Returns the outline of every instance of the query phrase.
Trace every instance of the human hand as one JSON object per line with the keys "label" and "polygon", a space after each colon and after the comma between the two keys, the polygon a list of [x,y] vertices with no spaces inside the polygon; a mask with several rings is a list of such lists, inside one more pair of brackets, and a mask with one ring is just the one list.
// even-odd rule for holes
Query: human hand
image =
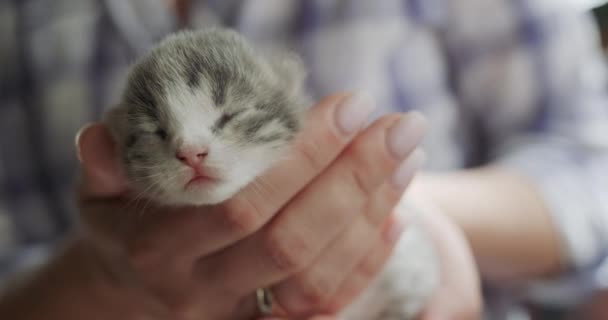
{"label": "human hand", "polygon": [[[386,218],[408,184],[417,166],[418,157],[410,156],[422,136],[424,122],[419,115],[390,115],[380,119],[357,135],[372,108],[370,101],[350,99],[346,94],[327,98],[312,110],[307,125],[288,158],[224,204],[203,208],[165,208],[146,203],[140,209],[129,191],[113,151],[112,141],[104,127],[97,124],[84,129],[79,139],[80,157],[83,163],[83,182],[80,189],[80,205],[91,242],[95,244],[104,265],[120,283],[127,283],[161,302],[173,319],[251,318],[255,313],[253,293],[258,287],[271,287],[277,302],[288,316],[304,316],[338,310],[363,289],[385,262],[402,228],[399,224],[385,222]],[[357,109],[344,110],[350,104]],[[360,239],[369,239],[368,243],[361,243]]]}
{"label": "human hand", "polygon": [[[304,319],[307,320],[337,320],[337,318],[333,316],[322,315],[320,316],[315,316],[310,318]],[[276,318],[272,317],[274,318],[263,318],[259,320],[290,320],[292,319],[284,318]]]}

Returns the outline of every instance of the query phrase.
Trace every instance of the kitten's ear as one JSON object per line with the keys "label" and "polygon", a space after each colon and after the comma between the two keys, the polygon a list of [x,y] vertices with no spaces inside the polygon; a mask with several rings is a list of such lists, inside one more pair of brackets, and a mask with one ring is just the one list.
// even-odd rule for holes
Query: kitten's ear
{"label": "kitten's ear", "polygon": [[106,125],[110,132],[113,138],[118,146],[122,147],[128,133],[127,130],[127,119],[128,115],[126,106],[120,104],[113,107],[106,111],[103,117],[102,122]]}
{"label": "kitten's ear", "polygon": [[301,95],[306,91],[305,84],[307,73],[303,61],[297,54],[290,52],[280,52],[272,55],[271,64],[277,77],[281,84],[285,85],[286,92],[292,97]]}

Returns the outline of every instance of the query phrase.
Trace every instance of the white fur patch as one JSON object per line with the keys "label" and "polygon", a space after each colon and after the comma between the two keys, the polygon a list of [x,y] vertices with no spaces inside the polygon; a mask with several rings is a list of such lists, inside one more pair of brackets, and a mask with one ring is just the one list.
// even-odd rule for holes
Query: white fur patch
{"label": "white fur patch", "polygon": [[221,113],[214,105],[213,101],[205,88],[199,88],[192,90],[184,83],[180,83],[167,93],[167,103],[170,107],[167,112],[173,134],[176,140],[174,142],[176,147],[183,145],[210,147],[214,139],[211,129],[216,119],[220,117]]}

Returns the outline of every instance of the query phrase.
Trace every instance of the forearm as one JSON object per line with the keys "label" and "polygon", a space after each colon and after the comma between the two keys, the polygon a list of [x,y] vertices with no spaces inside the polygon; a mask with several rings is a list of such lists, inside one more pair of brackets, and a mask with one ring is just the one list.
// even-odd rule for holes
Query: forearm
{"label": "forearm", "polygon": [[126,286],[113,279],[108,272],[104,271],[91,249],[78,242],[72,242],[62,253],[58,255],[47,265],[36,273],[28,276],[1,293],[0,300],[0,319],[45,320],[115,319],[119,320],[136,319],[146,317],[146,319],[171,319],[165,316],[163,308],[136,288]]}
{"label": "forearm", "polygon": [[451,173],[419,174],[412,186],[412,194],[425,195],[463,229],[469,241],[483,276],[491,281],[514,280],[550,276],[560,270],[562,259],[562,251],[559,237],[540,195],[531,182],[522,177],[498,168],[483,168],[485,169],[465,170]]}

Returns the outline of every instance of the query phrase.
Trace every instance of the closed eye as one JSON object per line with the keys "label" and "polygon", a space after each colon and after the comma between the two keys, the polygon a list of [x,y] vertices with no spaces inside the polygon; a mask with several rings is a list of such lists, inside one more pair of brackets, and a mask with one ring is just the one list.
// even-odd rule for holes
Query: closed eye
{"label": "closed eye", "polygon": [[213,127],[215,131],[223,129],[226,125],[228,123],[241,113],[244,111],[242,110],[231,113],[224,113],[216,122]]}
{"label": "closed eye", "polygon": [[164,129],[160,128],[159,128],[153,133],[156,135],[161,139],[164,140],[167,138],[167,133]]}

